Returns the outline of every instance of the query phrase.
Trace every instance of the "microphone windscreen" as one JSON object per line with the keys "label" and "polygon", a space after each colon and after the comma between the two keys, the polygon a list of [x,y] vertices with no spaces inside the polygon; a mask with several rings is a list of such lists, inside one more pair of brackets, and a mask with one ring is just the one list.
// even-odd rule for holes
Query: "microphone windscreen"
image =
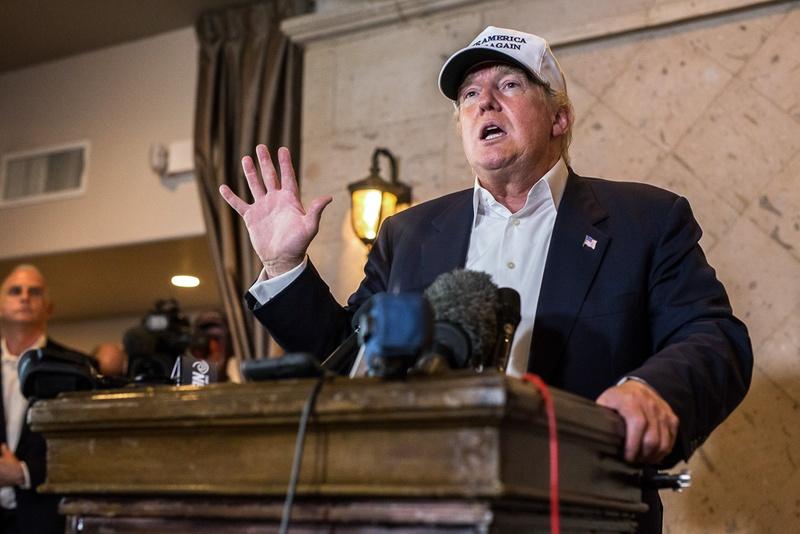
{"label": "microphone windscreen", "polygon": [[497,335],[498,289],[487,273],[460,269],[439,275],[425,291],[425,295],[432,307],[435,320],[453,323],[463,329],[470,339],[473,362],[482,363],[490,360]]}

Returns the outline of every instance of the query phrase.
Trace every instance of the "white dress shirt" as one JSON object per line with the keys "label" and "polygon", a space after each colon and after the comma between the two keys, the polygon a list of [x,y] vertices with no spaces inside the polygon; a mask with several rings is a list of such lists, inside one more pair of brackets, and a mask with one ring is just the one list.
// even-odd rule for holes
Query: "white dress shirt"
{"label": "white dress shirt", "polygon": [[[28,402],[21,392],[18,372],[19,354],[14,354],[9,350],[5,339],[0,339],[0,360],[2,364],[2,371],[3,403],[6,431],[7,447],[14,453],[19,442],[24,421],[27,414]],[[16,509],[16,502],[14,488],[10,486],[0,487],[0,507],[7,509]],[[26,463],[21,461],[25,482],[20,487],[26,489],[30,488],[30,476]],[[32,345],[20,352],[43,347],[46,343],[46,338],[43,334]]]}
{"label": "white dress shirt", "polygon": [[[473,202],[474,217],[465,268],[488,273],[499,287],[512,287],[521,294],[521,320],[513,340],[510,360],[506,372],[512,376],[522,376],[527,370],[533,327],[547,254],[559,204],[566,184],[568,169],[562,158],[531,188],[524,206],[514,215],[475,180]],[[251,286],[250,292],[261,305],[272,299],[300,275],[307,266],[307,257],[302,263],[286,273],[271,279],[258,281]]]}
{"label": "white dress shirt", "polygon": [[566,164],[560,159],[530,190],[524,206],[513,214],[475,180],[473,203],[474,218],[465,268],[489,274],[497,287],[509,287],[519,291],[521,306],[521,320],[514,337],[506,373],[520,378],[527,371],[533,328],[548,250],[556,218],[557,208],[563,194],[568,174]]}

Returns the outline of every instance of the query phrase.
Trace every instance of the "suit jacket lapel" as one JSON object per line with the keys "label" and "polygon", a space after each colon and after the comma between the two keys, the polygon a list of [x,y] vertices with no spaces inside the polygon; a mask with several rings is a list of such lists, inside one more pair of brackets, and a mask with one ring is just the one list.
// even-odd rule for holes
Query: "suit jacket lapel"
{"label": "suit jacket lapel", "polygon": [[470,189],[457,193],[453,202],[439,215],[432,222],[432,230],[425,238],[421,246],[421,274],[425,279],[422,287],[427,287],[439,274],[447,272],[457,268],[463,268],[465,264],[474,216],[472,202],[474,190]]}
{"label": "suit jacket lapel", "polygon": [[549,382],[558,384],[558,364],[563,354],[576,318],[610,241],[610,237],[595,225],[607,217],[608,213],[598,202],[589,182],[570,171],[562,200],[559,207],[548,252],[536,314],[528,370],[539,375]]}

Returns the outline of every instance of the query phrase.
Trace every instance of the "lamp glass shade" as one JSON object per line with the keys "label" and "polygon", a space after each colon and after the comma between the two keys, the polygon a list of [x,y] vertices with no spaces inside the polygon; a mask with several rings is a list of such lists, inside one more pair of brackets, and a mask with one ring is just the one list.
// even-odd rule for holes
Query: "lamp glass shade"
{"label": "lamp glass shade", "polygon": [[353,228],[356,234],[364,243],[371,244],[377,236],[380,225],[385,218],[395,213],[395,208],[397,204],[397,196],[390,192],[377,189],[359,189],[351,192],[351,220]]}

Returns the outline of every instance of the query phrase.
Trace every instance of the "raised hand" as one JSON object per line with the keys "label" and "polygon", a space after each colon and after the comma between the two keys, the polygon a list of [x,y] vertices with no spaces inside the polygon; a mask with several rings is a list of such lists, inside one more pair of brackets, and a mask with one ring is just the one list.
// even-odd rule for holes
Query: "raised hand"
{"label": "raised hand", "polygon": [[670,453],[675,443],[679,426],[679,420],[667,402],[652,388],[636,380],[629,380],[620,385],[608,388],[596,400],[597,404],[613,409],[624,418],[626,426],[625,449],[624,457],[627,461],[648,464],[657,464]]}
{"label": "raised hand", "polygon": [[244,219],[253,248],[263,264],[266,274],[270,278],[288,271],[301,263],[311,242],[318,232],[322,210],[333,200],[330,196],[315,198],[309,205],[307,210],[302,206],[289,150],[284,147],[278,149],[279,178],[266,146],[257,145],[256,153],[261,173],[260,178],[250,155],[242,158],[242,165],[254,203],[249,204],[238,196],[225,184],[220,187],[220,193],[225,200]]}

